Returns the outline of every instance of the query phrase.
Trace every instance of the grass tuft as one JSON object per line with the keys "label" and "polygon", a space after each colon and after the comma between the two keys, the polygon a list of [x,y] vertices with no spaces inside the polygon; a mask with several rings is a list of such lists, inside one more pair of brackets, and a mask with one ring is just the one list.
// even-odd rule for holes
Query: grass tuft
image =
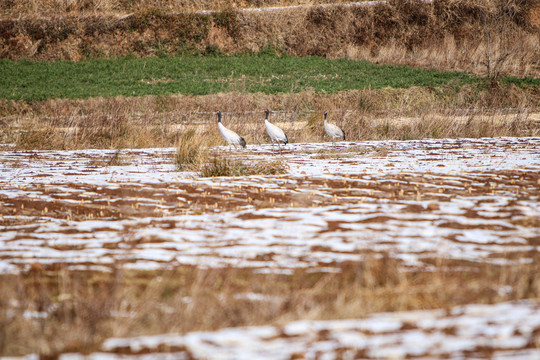
{"label": "grass tuft", "polygon": [[322,138],[325,134],[324,127],[322,126],[323,122],[323,112],[320,111],[312,113],[307,119],[307,122],[306,127],[311,134],[316,137]]}
{"label": "grass tuft", "polygon": [[126,164],[126,162],[123,157],[121,152],[123,151],[121,149],[117,149],[114,153],[111,158],[108,162],[107,165],[110,166],[122,166]]}
{"label": "grass tuft", "polygon": [[210,160],[210,161],[201,165],[200,168],[200,175],[203,177],[229,177],[238,176],[261,175],[276,175],[286,173],[287,169],[286,165],[280,161],[263,161],[251,162],[233,158],[220,156],[215,154]]}
{"label": "grass tuft", "polygon": [[178,148],[175,159],[179,170],[184,171],[196,171],[204,162],[208,156],[208,150],[203,145],[202,137],[197,132],[195,129],[188,129],[181,134],[178,143]]}

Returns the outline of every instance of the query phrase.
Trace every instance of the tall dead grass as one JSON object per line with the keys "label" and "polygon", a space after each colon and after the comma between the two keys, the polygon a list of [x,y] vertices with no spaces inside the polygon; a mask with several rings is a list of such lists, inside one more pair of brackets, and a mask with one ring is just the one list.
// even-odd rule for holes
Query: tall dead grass
{"label": "tall dead grass", "polygon": [[[96,98],[87,101],[49,102],[26,104],[11,102],[4,102],[1,107],[9,116],[3,120],[7,123],[6,131],[3,135],[4,140],[15,144],[22,149],[64,149],[105,148],[109,149],[170,146],[178,140],[178,132],[176,128],[169,125],[173,122],[153,113],[146,113],[142,106],[125,98],[106,99]],[[160,98],[146,100],[156,104],[154,108],[159,108]]]}
{"label": "tall dead grass", "polygon": [[[68,271],[62,268],[35,266],[22,275],[0,275],[0,355],[9,356],[36,353],[46,357],[55,357],[60,353],[97,351],[102,341],[109,337],[123,337],[163,333],[218,329],[223,327],[266,324],[280,325],[296,319],[329,319],[358,318],[377,312],[433,309],[471,303],[492,303],[540,296],[540,287],[538,261],[517,266],[500,266],[465,263],[458,264],[434,259],[435,271],[401,271],[396,261],[389,258],[371,258],[363,262],[344,264],[340,273],[315,273],[300,269],[290,275],[258,274],[249,269],[201,269],[182,267],[170,271],[150,272],[123,271],[116,269],[109,273]],[[251,300],[244,294],[259,293],[264,300]],[[457,271],[452,266],[458,266],[463,270]],[[500,292],[501,287],[512,290]]]}
{"label": "tall dead grass", "polygon": [[353,0],[193,0],[187,1],[181,0],[70,0],[7,0],[0,3],[0,15],[16,18],[34,16],[45,16],[93,14],[123,14],[150,9],[156,9],[163,12],[180,11],[218,10],[226,8],[246,8],[320,4],[353,2]]}
{"label": "tall dead grass", "polygon": [[[270,120],[284,129],[291,142],[314,142],[327,140],[322,127],[322,111],[329,110],[329,119],[344,129],[348,140],[411,139],[451,137],[516,136],[540,136],[540,93],[534,89],[522,89],[512,85],[502,85],[495,87],[465,86],[458,90],[450,88],[436,89],[414,87],[407,89],[367,89],[328,94],[309,92],[276,95],[231,93],[205,96],[195,96],[91,98],[83,100],[56,99],[39,102],[0,101],[0,121],[4,125],[0,137],[1,142],[15,144],[17,149],[38,149],[127,148],[185,146],[186,158],[194,157],[188,153],[199,147],[209,147],[226,144],[217,131],[215,112],[218,107],[224,114],[224,124],[246,139],[248,145],[270,143],[264,127],[264,108],[272,109]],[[185,160],[179,159],[179,163],[184,164]]]}
{"label": "tall dead grass", "polygon": [[[76,10],[70,16],[46,18],[29,17],[23,20],[5,20],[0,22],[0,58],[41,60],[68,59],[76,61],[87,58],[121,56],[156,56],[184,54],[208,54],[257,52],[267,49],[269,45],[295,56],[317,55],[332,58],[344,57],[387,64],[401,64],[443,70],[460,70],[484,76],[512,75],[522,77],[540,77],[540,65],[536,54],[540,53],[540,3],[536,0],[486,0],[471,2],[452,0],[436,0],[432,2],[397,0],[370,6],[346,6],[308,7],[266,12],[241,12],[228,5],[214,14],[174,13],[175,9],[186,10],[176,2],[156,2],[157,8],[149,1],[133,4],[134,13],[128,16],[96,15],[81,17]],[[261,3],[247,1],[237,5],[248,5]],[[83,4],[98,4],[89,0]]]}
{"label": "tall dead grass", "polygon": [[196,129],[192,128],[190,129],[185,129],[181,134],[178,141],[176,158],[175,160],[179,170],[196,171],[208,158],[208,147],[203,140],[203,137]]}

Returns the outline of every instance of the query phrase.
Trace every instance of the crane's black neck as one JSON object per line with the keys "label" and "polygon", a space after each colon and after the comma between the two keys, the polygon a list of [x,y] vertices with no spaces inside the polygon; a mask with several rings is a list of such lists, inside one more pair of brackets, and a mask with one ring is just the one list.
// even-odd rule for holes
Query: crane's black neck
{"label": "crane's black neck", "polygon": [[222,115],[221,112],[218,111],[217,113],[218,117],[218,123],[221,123],[221,119]]}
{"label": "crane's black neck", "polygon": [[268,120],[269,115],[269,111],[267,109],[265,112],[265,120]]}
{"label": "crane's black neck", "polygon": [[324,121],[328,120],[327,119],[327,114],[325,111],[324,116]]}

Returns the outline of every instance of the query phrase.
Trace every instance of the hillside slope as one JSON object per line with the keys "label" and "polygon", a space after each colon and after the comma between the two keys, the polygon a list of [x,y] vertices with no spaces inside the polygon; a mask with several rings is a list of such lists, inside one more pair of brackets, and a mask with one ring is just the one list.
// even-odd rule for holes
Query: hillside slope
{"label": "hillside slope", "polygon": [[107,12],[97,12],[92,15],[74,12],[50,17],[29,16],[19,19],[5,19],[0,22],[0,58],[42,61],[56,59],[81,60],[92,58],[127,56],[143,57],[193,54],[206,55],[248,53],[272,50],[298,56],[315,55],[333,58],[342,57],[388,64],[401,64],[443,70],[457,70],[481,75],[496,76],[500,73],[522,77],[540,77],[540,0],[485,0],[472,3],[452,0],[437,0],[430,2],[396,0],[387,2],[354,5],[340,4],[329,6],[303,6],[281,10],[245,11],[229,8],[215,12],[189,12],[159,7],[136,8],[134,13],[121,16]]}

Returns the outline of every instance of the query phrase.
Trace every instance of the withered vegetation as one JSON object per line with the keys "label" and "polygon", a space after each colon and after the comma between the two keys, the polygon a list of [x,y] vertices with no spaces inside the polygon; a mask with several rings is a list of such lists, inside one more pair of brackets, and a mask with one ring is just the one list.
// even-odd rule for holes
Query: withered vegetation
{"label": "withered vegetation", "polygon": [[38,16],[94,14],[98,13],[115,14],[124,14],[147,9],[158,9],[165,12],[176,11],[187,11],[216,10],[232,8],[254,8],[283,6],[310,5],[354,2],[354,0],[188,0],[71,0],[8,0],[0,3],[0,14],[11,17],[19,17]]}
{"label": "withered vegetation", "polygon": [[274,175],[286,173],[287,168],[284,163],[278,160],[274,161],[251,161],[235,158],[231,156],[233,149],[231,146],[228,150],[230,154],[224,153],[220,150],[210,149],[211,146],[220,144],[221,137],[218,139],[212,126],[200,126],[197,128],[191,127],[186,129],[180,133],[175,158],[175,162],[179,170],[194,172],[203,177],[217,177],[238,176],[261,175]]}
{"label": "withered vegetation", "polygon": [[[38,149],[129,148],[181,146],[180,152],[194,152],[199,146],[208,147],[225,144],[216,128],[215,111],[218,107],[225,113],[227,126],[245,138],[248,144],[270,143],[264,127],[264,108],[273,109],[272,120],[284,129],[291,142],[328,141],[322,126],[324,109],[329,111],[329,120],[342,127],[350,141],[390,139],[410,140],[424,138],[506,136],[539,136],[539,121],[540,93],[535,88],[520,88],[514,85],[498,83],[486,89],[476,85],[464,86],[459,89],[414,87],[406,89],[369,89],[346,91],[333,94],[319,94],[311,91],[276,95],[233,93],[202,96],[180,96],[93,98],[82,100],[56,99],[32,102],[0,100],[0,121],[4,124],[0,142],[15,144],[17,149]],[[179,164],[184,164],[186,160],[179,159]]]}
{"label": "withered vegetation", "polygon": [[[493,265],[465,266],[466,270],[459,271],[451,270],[445,260],[435,260],[436,271],[430,272],[402,272],[395,261],[388,258],[377,259],[373,258],[361,263],[342,264],[340,273],[316,273],[297,270],[292,275],[258,274],[249,269],[223,269],[203,270],[183,266],[172,271],[142,272],[115,270],[109,273],[78,271],[70,271],[62,267],[43,267],[37,264],[24,274],[0,277],[0,303],[5,311],[0,312],[0,355],[15,355],[35,353],[50,357],[69,351],[85,352],[98,351],[101,343],[106,338],[201,330],[211,330],[225,327],[264,324],[283,324],[294,319],[330,319],[357,318],[376,312],[445,308],[468,303],[489,303],[540,296],[540,289],[538,261],[518,266],[501,267]],[[254,300],[242,295],[251,293],[261,294],[264,300]],[[507,292],[499,292],[504,287],[512,288]]]}
{"label": "withered vegetation", "polygon": [[203,177],[219,177],[238,176],[261,175],[276,175],[285,173],[287,169],[286,165],[281,160],[265,161],[248,161],[225,157],[214,154],[214,155],[199,165],[200,175]]}

